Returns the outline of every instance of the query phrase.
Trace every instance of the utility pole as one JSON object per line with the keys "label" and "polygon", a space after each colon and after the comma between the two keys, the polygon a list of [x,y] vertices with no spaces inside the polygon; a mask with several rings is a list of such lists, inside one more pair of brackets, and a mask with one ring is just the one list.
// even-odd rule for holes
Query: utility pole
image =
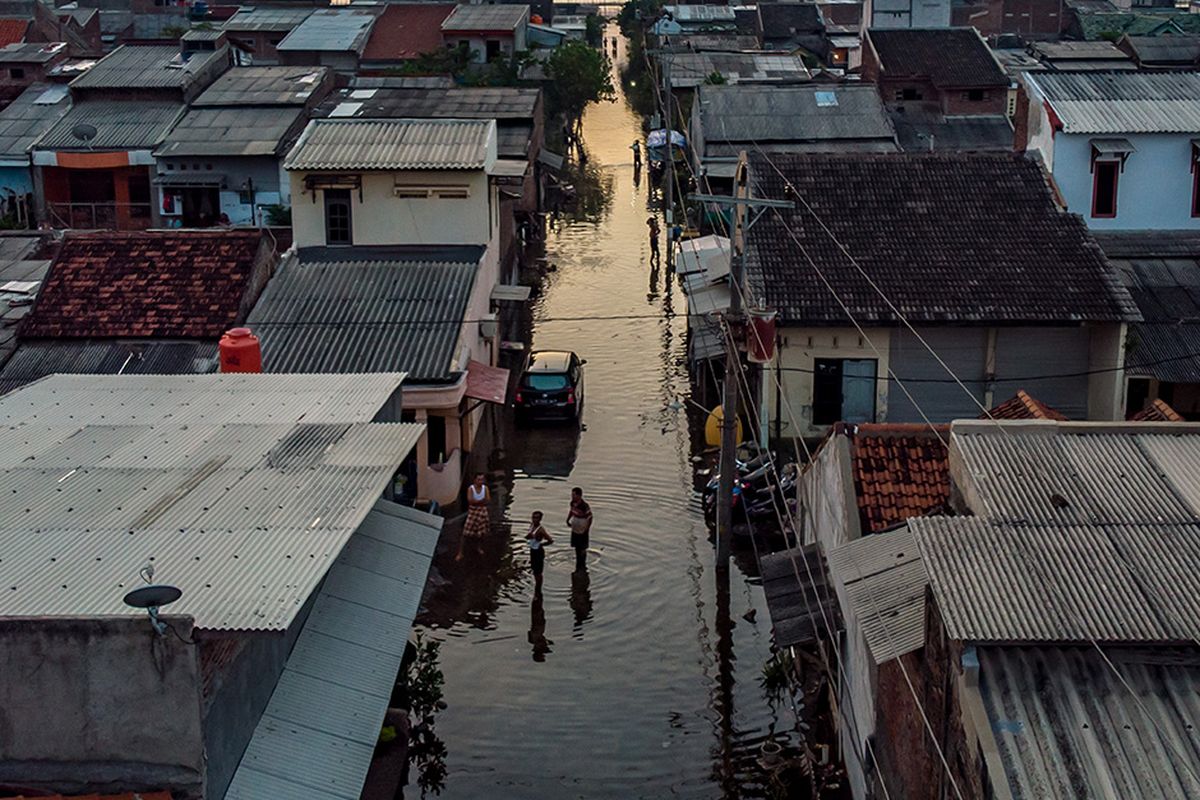
{"label": "utility pole", "polygon": [[663,194],[663,201],[667,248],[667,261],[668,271],[673,265],[673,241],[672,237],[674,190],[674,166],[672,134],[673,130],[672,101],[671,66],[670,54],[662,51],[659,56],[662,67],[664,99],[664,125],[666,133],[666,160],[664,177],[666,182]]}
{"label": "utility pole", "polygon": [[[717,511],[717,569],[726,579],[732,538],[732,501],[736,467],[738,409],[740,404],[738,371],[740,355],[736,343],[727,342],[725,372],[723,391],[723,411]],[[742,151],[739,155],[733,197],[692,193],[689,197],[693,200],[734,206],[734,218],[730,272],[730,307],[724,319],[732,331],[738,329],[742,322],[742,295],[745,290],[744,272],[746,239],[751,227],[767,208],[794,208],[794,203],[790,202],[750,197],[749,171],[746,153]],[[747,222],[747,211],[751,208],[761,209],[754,218]]]}

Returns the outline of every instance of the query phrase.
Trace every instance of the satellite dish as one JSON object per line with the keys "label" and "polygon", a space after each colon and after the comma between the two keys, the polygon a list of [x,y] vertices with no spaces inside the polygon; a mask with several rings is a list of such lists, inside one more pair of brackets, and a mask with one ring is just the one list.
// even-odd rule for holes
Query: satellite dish
{"label": "satellite dish", "polygon": [[176,587],[168,585],[147,585],[131,591],[124,596],[124,603],[130,607],[146,609],[158,608],[174,602],[182,596],[182,591]]}
{"label": "satellite dish", "polygon": [[97,128],[93,125],[86,123],[79,123],[71,129],[72,135],[77,139],[85,143],[90,142],[95,139],[98,134]]}
{"label": "satellite dish", "polygon": [[168,626],[158,619],[159,608],[177,601],[182,595],[182,591],[176,587],[168,585],[156,585],[152,584],[132,590],[124,596],[123,601],[128,606],[147,610],[153,628],[158,635],[165,635]]}

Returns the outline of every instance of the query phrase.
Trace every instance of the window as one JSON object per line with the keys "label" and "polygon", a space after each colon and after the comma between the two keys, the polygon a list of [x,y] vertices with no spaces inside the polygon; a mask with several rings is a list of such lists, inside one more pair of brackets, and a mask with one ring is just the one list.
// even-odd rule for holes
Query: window
{"label": "window", "polygon": [[1115,160],[1097,160],[1094,165],[1094,179],[1092,212],[1091,216],[1095,218],[1114,218],[1117,213],[1117,193],[1120,162]]}
{"label": "window", "polygon": [[828,425],[839,421],[852,422],[873,422],[875,417],[875,398],[877,363],[875,359],[815,359],[814,372],[812,419],[813,425]]}
{"label": "window", "polygon": [[431,465],[446,463],[446,417],[430,414],[426,420],[426,430],[428,450],[427,462]]}
{"label": "window", "polygon": [[501,51],[501,45],[500,40],[490,39],[486,41],[486,60],[490,62],[497,58]]}
{"label": "window", "polygon": [[525,376],[524,384],[526,388],[538,391],[558,391],[568,388],[569,385],[568,376],[561,373],[530,373]]}
{"label": "window", "polygon": [[351,195],[348,189],[326,189],[324,193],[325,209],[326,245],[349,245],[353,243],[352,230],[351,203]]}
{"label": "window", "polygon": [[17,80],[24,79],[25,75],[25,70],[22,68],[10,68],[9,73],[10,79]]}
{"label": "window", "polygon": [[127,181],[127,187],[130,205],[129,214],[131,218],[149,218],[151,214],[151,191],[148,179],[144,176],[128,176]]}
{"label": "window", "polygon": [[902,89],[896,91],[896,101],[919,101],[923,99],[922,95],[919,89],[911,87]]}
{"label": "window", "polygon": [[981,102],[987,100],[987,92],[980,89],[971,89],[964,93],[966,100],[970,102]]}

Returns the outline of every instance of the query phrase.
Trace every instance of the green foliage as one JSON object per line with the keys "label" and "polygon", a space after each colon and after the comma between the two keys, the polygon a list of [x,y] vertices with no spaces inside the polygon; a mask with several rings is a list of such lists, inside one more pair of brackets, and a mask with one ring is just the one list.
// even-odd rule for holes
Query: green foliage
{"label": "green foliage", "polygon": [[714,71],[705,78],[704,83],[707,85],[725,85],[727,82],[726,78],[718,71]]}
{"label": "green foliage", "polygon": [[617,17],[618,26],[623,35],[630,39],[639,38],[643,26],[659,16],[664,5],[664,0],[627,0],[622,7]]}
{"label": "green foliage", "polygon": [[444,676],[439,666],[440,642],[426,639],[418,633],[415,643],[417,655],[408,672],[406,686],[412,724],[409,753],[410,762],[418,767],[417,782],[423,796],[428,792],[439,793],[445,784],[447,745],[433,732],[436,713],[446,707],[443,700]]}
{"label": "green foliage", "polygon": [[1122,37],[1122,33],[1119,31],[1113,31],[1103,31],[1098,34],[1098,39],[1113,43],[1117,42]]}
{"label": "green foliage", "polygon": [[473,65],[457,78],[465,85],[490,87],[501,86],[517,86],[525,69],[536,61],[529,52],[521,51],[510,57],[499,57],[483,65]]}
{"label": "green foliage", "polygon": [[420,55],[416,58],[401,65],[387,69],[388,73],[396,75],[450,75],[458,77],[465,73],[471,61],[470,48],[465,43],[452,48],[442,48]]}
{"label": "green foliage", "polygon": [[589,104],[602,101],[615,101],[616,94],[611,77],[611,65],[607,55],[581,41],[568,41],[556,48],[547,60],[545,66],[546,73],[551,81],[549,92],[555,110],[569,119],[578,119]]}
{"label": "green foliage", "polygon": [[773,658],[764,665],[759,680],[760,686],[767,701],[773,706],[777,705],[786,695],[789,690],[791,677],[794,673],[793,659],[789,651],[783,650],[775,654]]}
{"label": "green foliage", "polygon": [[587,43],[594,47],[603,47],[603,36],[604,20],[598,14],[588,14],[585,19],[586,30],[585,35]]}
{"label": "green foliage", "polygon": [[287,206],[275,204],[262,206],[266,219],[268,225],[275,227],[288,227],[292,224],[291,208]]}
{"label": "green foliage", "polygon": [[171,39],[175,40],[179,39],[187,32],[188,28],[180,25],[170,25],[162,28],[161,35],[163,39]]}

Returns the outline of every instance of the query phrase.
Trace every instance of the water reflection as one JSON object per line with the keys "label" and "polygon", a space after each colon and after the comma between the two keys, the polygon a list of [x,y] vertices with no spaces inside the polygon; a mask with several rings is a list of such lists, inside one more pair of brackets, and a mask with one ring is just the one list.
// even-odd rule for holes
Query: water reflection
{"label": "water reflection", "polygon": [[546,637],[546,618],[542,592],[539,587],[534,593],[530,606],[530,628],[528,634],[528,640],[532,647],[532,657],[535,662],[545,662],[546,656],[552,652],[551,647],[553,642]]}
{"label": "water reflection", "polygon": [[593,618],[593,602],[590,589],[591,585],[591,576],[587,569],[572,571],[571,578],[571,588],[569,604],[574,616],[573,633],[578,638],[582,633],[583,626]]}

